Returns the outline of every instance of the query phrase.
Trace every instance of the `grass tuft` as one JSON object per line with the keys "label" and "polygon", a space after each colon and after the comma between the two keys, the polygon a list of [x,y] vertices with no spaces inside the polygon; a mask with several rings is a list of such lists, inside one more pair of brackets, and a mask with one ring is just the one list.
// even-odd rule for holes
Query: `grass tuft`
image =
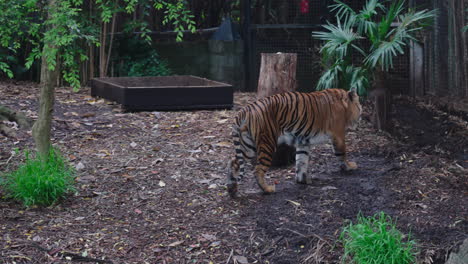
{"label": "grass tuft", "polygon": [[52,148],[47,158],[43,158],[38,155],[34,158],[30,158],[29,152],[25,151],[26,161],[19,168],[12,172],[1,175],[0,180],[0,184],[6,192],[8,197],[20,201],[27,207],[35,205],[42,206],[48,206],[53,204],[70,192],[75,190],[73,186],[75,171],[62,156],[57,150]]}
{"label": "grass tuft", "polygon": [[415,248],[416,243],[411,238],[409,234],[406,238],[400,231],[396,229],[396,222],[392,221],[391,217],[382,212],[371,217],[364,217],[359,213],[356,225],[352,223],[345,227],[340,235],[340,239],[343,244],[344,250],[344,255],[342,259],[343,263],[370,264],[402,264],[415,263],[417,252]]}

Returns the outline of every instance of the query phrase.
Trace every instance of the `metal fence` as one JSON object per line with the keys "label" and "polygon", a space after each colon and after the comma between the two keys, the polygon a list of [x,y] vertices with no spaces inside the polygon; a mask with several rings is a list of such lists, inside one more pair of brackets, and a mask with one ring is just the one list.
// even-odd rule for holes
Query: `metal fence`
{"label": "metal fence", "polygon": [[[248,3],[244,7],[244,33],[247,68],[247,90],[255,91],[257,87],[261,53],[274,53],[278,52],[291,53],[297,53],[298,60],[296,74],[298,91],[313,91],[322,72],[320,49],[321,42],[312,38],[312,31],[321,30],[321,25],[333,20],[333,15],[329,11],[329,6],[335,1],[331,0],[266,0],[262,1],[244,0]],[[394,69],[390,71],[391,88],[397,93],[407,93],[410,82],[409,69],[410,63],[409,54],[402,56],[397,57],[394,62]],[[355,10],[361,9],[367,0],[342,0]]]}

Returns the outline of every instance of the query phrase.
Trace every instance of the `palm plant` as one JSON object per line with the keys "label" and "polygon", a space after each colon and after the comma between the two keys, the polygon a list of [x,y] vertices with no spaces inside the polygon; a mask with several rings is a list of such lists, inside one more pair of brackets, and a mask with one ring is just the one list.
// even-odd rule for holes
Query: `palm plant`
{"label": "palm plant", "polygon": [[[317,89],[321,90],[335,87],[346,88],[355,90],[361,95],[367,94],[371,85],[376,83],[383,73],[393,67],[393,59],[400,54],[404,54],[405,48],[411,41],[416,41],[415,34],[429,24],[435,15],[435,11],[424,10],[420,11],[405,8],[405,0],[393,1],[389,8],[385,7],[382,0],[368,0],[361,10],[356,11],[346,4],[339,0],[334,0],[335,4],[330,6],[331,11],[335,12],[336,25],[329,22],[323,26],[326,31],[313,32],[313,37],[325,42],[320,51],[322,55],[322,63],[325,69],[317,84]],[[356,62],[356,55],[363,60]],[[381,124],[377,127],[381,128],[385,125]]]}

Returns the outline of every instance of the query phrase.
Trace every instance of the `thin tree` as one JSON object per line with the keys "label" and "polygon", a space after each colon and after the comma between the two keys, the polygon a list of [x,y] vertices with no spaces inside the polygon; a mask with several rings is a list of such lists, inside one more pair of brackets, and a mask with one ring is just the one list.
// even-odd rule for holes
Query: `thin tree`
{"label": "thin tree", "polygon": [[[84,10],[85,6],[83,0],[65,0],[61,1],[53,0],[41,1],[35,0],[27,1],[0,1],[0,7],[2,11],[0,18],[0,47],[5,48],[15,54],[23,43],[30,43],[33,47],[27,59],[26,66],[31,67],[36,60],[41,62],[41,79],[38,118],[33,127],[33,136],[39,154],[47,158],[51,144],[51,126],[53,114],[55,89],[59,75],[76,91],[80,86],[80,62],[88,60],[87,51],[90,46],[101,46],[98,40],[101,33],[99,29],[102,23],[108,23],[111,17],[116,17],[116,12],[134,12],[138,3],[146,8],[165,9],[164,23],[172,23],[177,33],[176,40],[181,41],[185,28],[195,32],[193,17],[186,8],[185,1],[168,2],[164,0],[144,1],[124,0],[125,6],[110,8],[116,2],[96,0],[94,5],[90,4],[86,7],[96,6],[100,14],[95,14],[99,19],[88,21],[83,21],[84,13],[89,14],[92,10]],[[0,55],[0,70],[7,74],[11,78],[13,74],[8,63]],[[101,63],[106,67],[109,53],[103,54]],[[142,34],[141,36],[149,40],[148,35]]]}

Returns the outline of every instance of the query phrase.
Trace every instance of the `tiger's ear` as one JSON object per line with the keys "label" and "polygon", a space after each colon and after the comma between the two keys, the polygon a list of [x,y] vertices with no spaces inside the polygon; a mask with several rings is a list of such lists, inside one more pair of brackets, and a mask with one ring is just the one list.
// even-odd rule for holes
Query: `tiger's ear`
{"label": "tiger's ear", "polygon": [[352,102],[356,100],[358,100],[358,96],[356,92],[354,90],[350,90],[348,93],[349,100]]}

